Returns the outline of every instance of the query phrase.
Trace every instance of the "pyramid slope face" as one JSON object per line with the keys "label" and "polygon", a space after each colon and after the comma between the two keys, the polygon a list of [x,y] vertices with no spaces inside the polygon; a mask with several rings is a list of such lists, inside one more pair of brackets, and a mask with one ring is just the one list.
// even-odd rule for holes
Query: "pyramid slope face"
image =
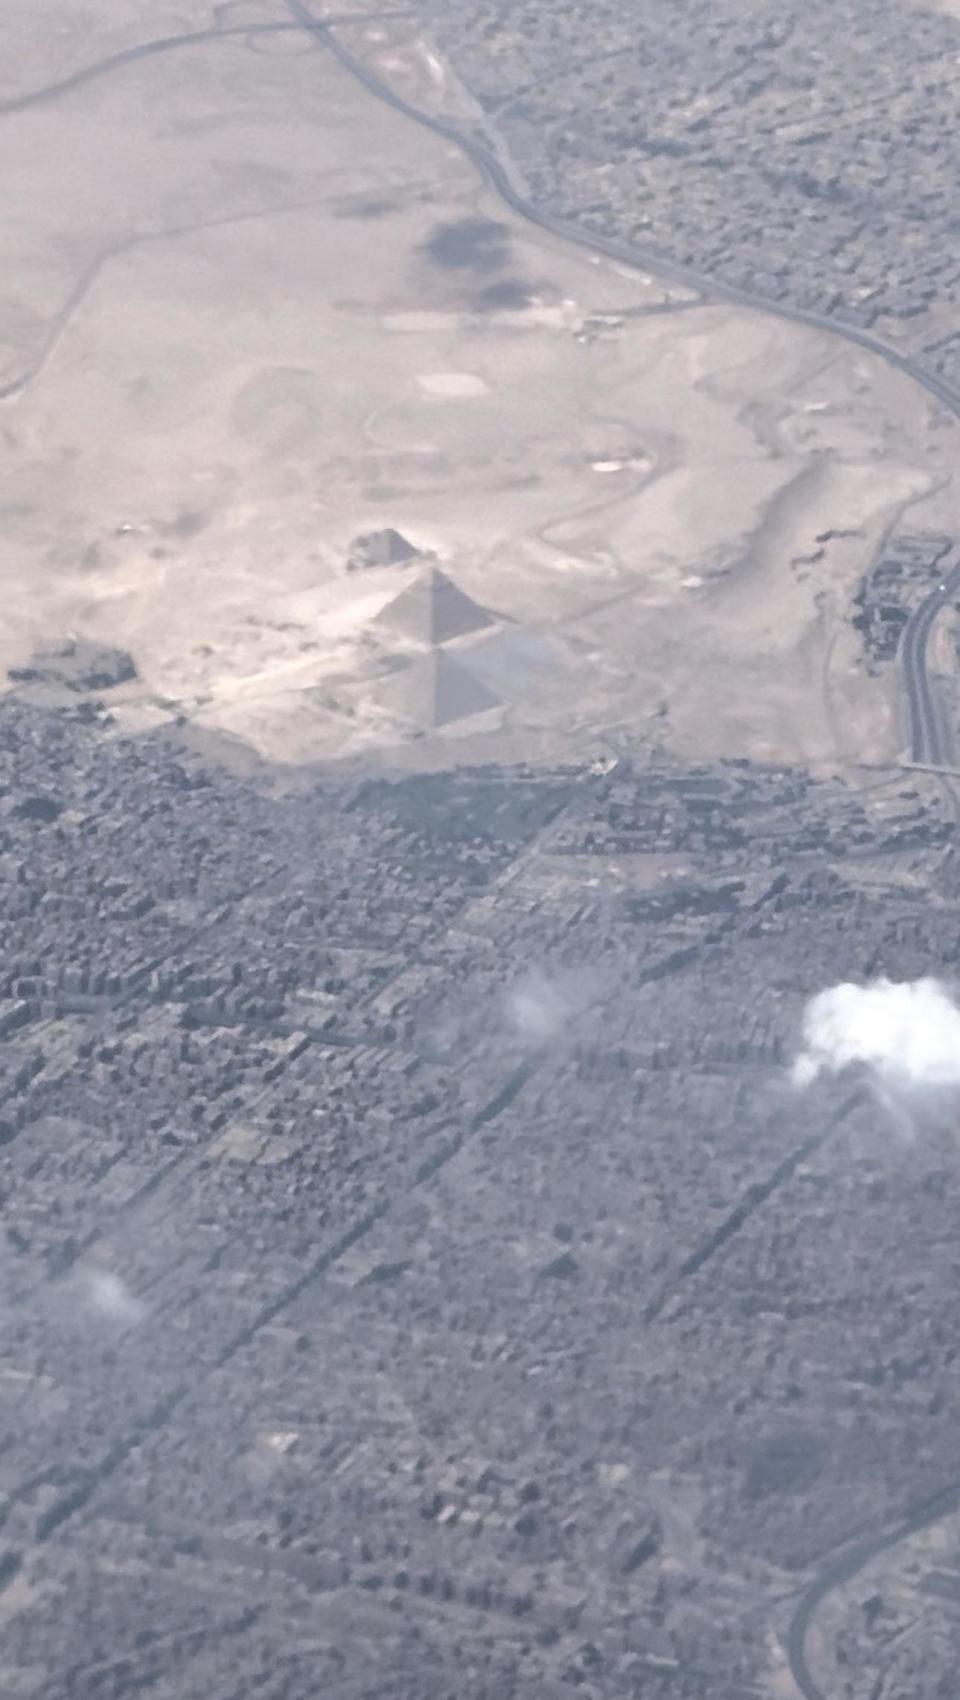
{"label": "pyramid slope face", "polygon": [[379,694],[382,704],[392,712],[426,729],[437,729],[501,705],[501,699],[460,662],[438,650],[394,675],[381,688]]}
{"label": "pyramid slope face", "polygon": [[441,570],[435,567],[426,570],[383,609],[376,618],[410,639],[432,647],[494,624],[493,616],[468,596]]}
{"label": "pyramid slope face", "polygon": [[440,652],[434,659],[433,724],[440,726],[486,711],[500,705],[501,699],[482,682],[474,673],[454,659]]}

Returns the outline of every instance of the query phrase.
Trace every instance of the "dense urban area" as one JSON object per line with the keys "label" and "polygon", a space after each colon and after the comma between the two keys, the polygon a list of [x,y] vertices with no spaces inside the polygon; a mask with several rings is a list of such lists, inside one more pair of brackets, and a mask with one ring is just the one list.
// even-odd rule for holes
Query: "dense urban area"
{"label": "dense urban area", "polygon": [[[161,186],[141,229],[136,184],[92,260],[67,216],[41,235],[77,275],[34,317],[12,296],[1,440],[16,466],[3,493],[21,583],[36,563],[45,614],[17,603],[0,699],[0,1700],[936,1700],[955,1700],[960,1659],[960,1504],[956,1090],[900,1098],[866,1066],[795,1075],[810,998],[839,984],[957,979],[960,889],[956,690],[960,545],[941,428],[960,391],[960,261],[954,236],[958,17],[892,0],[656,0],[578,9],[547,0],[417,0],[310,33],[303,4],[190,7],[138,44],[107,5],[101,56],[74,63],[87,12],[73,7],[0,113],[65,126],[51,181],[100,122],[112,77],[163,60],[196,105],[151,115],[136,145]],[[591,388],[548,389],[540,335],[571,368],[621,329],[705,315],[633,369],[662,403],[656,431],[593,408]],[[369,234],[372,278],[382,218],[409,219],[401,260],[368,301],[362,269],[322,279],[341,317],[325,319],[313,261],[333,224],[296,225],[302,205]],[[787,460],[793,472],[707,538],[690,568],[665,520],[647,580],[647,513],[697,528],[709,491]],[[289,223],[262,236],[276,303],[255,275],[237,309],[235,364],[193,370],[229,313],[218,292],[283,183]],[[362,115],[411,119],[411,88],[425,88],[414,173],[402,153],[344,187]],[[589,694],[618,624],[649,622],[650,698]],[[699,688],[709,736],[711,645],[731,654],[717,711],[738,753],[707,759],[676,702]],[[650,276],[583,256],[576,304],[560,265],[565,224],[651,256]],[[712,458],[720,413],[674,414],[677,392],[720,393],[730,361],[730,430],[764,414],[748,453]],[[299,101],[319,140],[304,183],[257,153]],[[540,384],[552,459],[513,465],[512,417]],[[816,761],[782,759],[801,704],[843,732]],[[752,299],[801,316],[802,351],[750,340]],[[832,372],[823,396],[802,386],[833,359],[821,320],[887,360]],[[515,506],[522,543],[488,598],[480,571]],[[695,661],[659,687],[655,636],[674,620]],[[176,606],[145,658],[126,630],[164,597]],[[884,762],[853,749],[866,704],[887,715]],[[924,412],[905,448],[889,420],[919,372]],[[768,366],[791,388],[791,412],[749,397],[750,375]],[[129,295],[130,339],[97,385],[95,323],[123,335]],[[512,273],[524,216],[555,265]],[[323,761],[308,740],[325,715],[357,740]],[[171,174],[187,135],[200,163],[178,202]],[[130,82],[110,113],[133,130],[143,85]],[[721,308],[744,314],[721,353],[707,350]],[[429,336],[429,371],[408,371],[396,349]],[[363,344],[394,388],[360,391]],[[519,615],[501,595],[527,570],[533,587]],[[262,129],[250,124],[252,60],[263,79]],[[760,605],[755,648],[735,648],[752,601]],[[875,511],[860,490],[888,478],[890,506]],[[460,455],[475,481],[452,519]],[[118,483],[128,508],[89,516]],[[109,410],[137,392],[147,420]],[[207,598],[192,630],[191,572]],[[797,625],[784,636],[773,582]]]}
{"label": "dense urban area", "polygon": [[761,0],[650,0],[630,8],[603,0],[584,11],[560,0],[425,0],[421,10],[518,165],[536,203],[593,228],[633,239],[708,276],[775,301],[873,331],[951,382],[960,382],[960,257],[955,239],[955,169],[960,21],[939,10],[888,0],[818,0],[774,6]]}
{"label": "dense urban area", "polygon": [[[803,998],[841,976],[952,971],[960,906],[949,803],[924,774],[864,775],[859,787],[737,761],[690,769],[626,754],[557,769],[471,769],[391,780],[319,777],[280,791],[264,772],[234,778],[175,732],[126,740],[112,728],[108,693],[83,686],[123,666],[89,657],[67,686],[30,678],[0,708],[3,828],[3,1191],[2,1690],[12,1695],[491,1695],[524,1692],[737,1700],[769,1694],[771,1622],[786,1638],[797,1599],[852,1531],[869,1535],[955,1480],[954,1146],[944,1129],[911,1146],[885,1132],[867,1092],[833,1084],[802,1098],[784,1085]],[[843,1631],[862,1672],[891,1668],[887,1645],[904,1603],[880,1601]],[[924,1680],[931,1637],[950,1644],[949,1606],[931,1593],[927,1641],[900,1641],[901,1695],[947,1694]]]}

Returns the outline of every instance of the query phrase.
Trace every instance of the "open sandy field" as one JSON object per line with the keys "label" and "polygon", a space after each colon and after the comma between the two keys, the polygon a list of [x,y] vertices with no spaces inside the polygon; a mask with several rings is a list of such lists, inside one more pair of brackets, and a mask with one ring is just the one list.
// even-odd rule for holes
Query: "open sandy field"
{"label": "open sandy field", "polygon": [[[0,479],[4,548],[0,667],[21,666],[33,652],[74,633],[129,650],[139,677],[115,692],[117,724],[128,729],[182,716],[285,765],[359,754],[401,763],[487,759],[649,742],[683,755],[744,755],[828,763],[893,756],[900,747],[894,684],[867,676],[848,622],[851,597],[882,539],[908,510],[911,529],[957,523],[950,474],[957,432],[907,379],[830,338],[762,316],[704,304],[536,232],[506,212],[455,148],[375,101],[276,5],[84,4],[65,23],[62,6],[11,0],[12,53],[1,89],[2,285],[0,292]],[[433,47],[374,17],[349,33],[371,63],[456,103]],[[391,617],[397,595],[450,599],[437,567],[485,612],[433,641],[422,621]],[[19,97],[143,40],[208,30],[220,36],[172,46],[24,106]],[[421,554],[358,566],[354,540],[391,527]]]}

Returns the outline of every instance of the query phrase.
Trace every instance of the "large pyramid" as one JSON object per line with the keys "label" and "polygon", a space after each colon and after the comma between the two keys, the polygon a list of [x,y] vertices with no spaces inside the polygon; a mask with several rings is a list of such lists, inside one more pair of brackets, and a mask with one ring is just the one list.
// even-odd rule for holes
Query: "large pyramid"
{"label": "large pyramid", "polygon": [[445,573],[434,565],[421,570],[411,583],[380,611],[377,620],[408,640],[427,646],[438,645],[495,624],[494,616],[464,593]]}
{"label": "large pyramid", "polygon": [[499,706],[502,700],[459,660],[441,649],[435,649],[381,681],[377,693],[378,702],[392,714],[416,725],[424,730],[434,730]]}

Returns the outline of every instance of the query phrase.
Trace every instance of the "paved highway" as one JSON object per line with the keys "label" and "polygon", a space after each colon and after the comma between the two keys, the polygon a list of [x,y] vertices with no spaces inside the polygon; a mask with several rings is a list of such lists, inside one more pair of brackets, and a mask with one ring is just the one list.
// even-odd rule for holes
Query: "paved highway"
{"label": "paved highway", "polygon": [[[520,217],[558,238],[715,299],[809,326],[867,351],[908,376],[960,419],[960,391],[868,332],[829,317],[762,297],[720,282],[677,263],[653,247],[630,244],[588,232],[575,224],[539,209],[525,197],[490,137],[481,131],[462,131],[449,120],[425,113],[394,92],[337,40],[330,25],[339,20],[317,18],[301,0],[286,0],[293,23],[261,23],[196,31],[148,42],[124,50],[39,89],[0,102],[0,115],[12,115],[76,90],[88,82],[146,58],[235,36],[254,37],[297,28],[309,31],[370,93],[397,111],[461,148],[490,188]],[[954,1484],[880,1533],[845,1548],[822,1568],[798,1600],[787,1633],[786,1646],[791,1673],[804,1700],[830,1700],[812,1675],[806,1646],[813,1618],[828,1595],[851,1580],[873,1557],[960,1508],[960,1484]],[[947,740],[926,669],[927,644],[937,616],[960,592],[960,563],[954,565],[906,623],[899,655],[910,716],[912,760],[942,766],[948,758]]]}
{"label": "paved highway", "polygon": [[[173,35],[135,44],[80,68],[52,82],[0,101],[0,116],[12,116],[61,98],[97,80],[144,60],[196,47],[239,39],[242,43],[278,34],[302,33],[302,24],[298,20],[269,22],[250,22],[236,25],[216,24],[203,29]],[[388,10],[364,13],[366,19],[410,16],[408,11]],[[327,25],[353,21],[357,14],[348,13],[327,18]]]}
{"label": "paved highway", "polygon": [[[804,324],[864,349],[910,377],[960,419],[960,391],[868,332],[829,317],[737,289],[675,262],[658,250],[594,234],[573,223],[539,209],[526,199],[488,133],[462,130],[447,119],[427,113],[409,103],[345,48],[334,33],[333,25],[351,16],[317,18],[303,0],[286,0],[291,22],[261,23],[204,29],[134,45],[40,88],[0,101],[0,116],[11,116],[75,91],[87,83],[149,57],[238,37],[250,38],[300,29],[309,32],[373,95],[413,121],[454,143],[467,155],[490,188],[520,217],[553,235],[621,263],[652,272],[701,295]],[[960,590],[960,565],[946,579],[946,589],[933,592],[910,619],[901,641],[900,656],[909,711],[912,760],[944,767],[949,759],[948,742],[926,670],[926,648],[936,616]]]}
{"label": "paved highway", "polygon": [[256,37],[292,31],[300,27],[296,22],[247,23],[240,26],[214,26],[201,30],[161,38],[137,44],[77,70],[47,85],[0,101],[0,117],[21,113],[70,93],[97,79],[144,59],[180,50],[239,37]]}
{"label": "paved highway", "polygon": [[960,390],[869,332],[826,315],[796,307],[721,282],[673,260],[658,249],[602,236],[543,210],[527,200],[491,136],[484,130],[463,130],[448,119],[425,112],[403,98],[338,40],[329,21],[316,16],[302,0],[285,0],[291,17],[326,45],[338,62],[373,95],[401,114],[454,144],[470,159],[487,185],[520,217],[563,240],[700,293],[704,296],[808,326],[866,350],[907,375],[960,419]]}
{"label": "paved highway", "polygon": [[[313,15],[303,0],[286,0],[293,19],[323,41],[336,59],[370,92],[387,105],[458,146],[468,156],[488,186],[519,216],[549,233],[617,261],[648,271],[706,296],[804,324],[862,348],[913,379],[960,419],[960,392],[869,333],[822,315],[779,303],[724,284],[675,263],[655,250],[595,235],[536,207],[520,191],[490,138],[483,133],[463,131],[447,119],[426,114],[396,93],[337,40],[327,23]],[[954,1484],[934,1499],[876,1535],[847,1547],[821,1569],[797,1603],[787,1632],[786,1649],[791,1673],[804,1700],[830,1700],[812,1675],[806,1646],[811,1623],[826,1597],[849,1581],[874,1557],[960,1507],[960,1485]],[[960,564],[953,567],[910,619],[904,631],[900,654],[910,715],[912,759],[940,765],[946,760],[946,738],[926,669],[927,644],[937,616],[960,591]]]}
{"label": "paved highway", "polygon": [[830,1700],[830,1696],[815,1679],[809,1663],[807,1640],[812,1621],[827,1596],[853,1579],[875,1557],[943,1518],[960,1510],[960,1485],[954,1483],[880,1533],[847,1547],[824,1566],[803,1594],[794,1610],[787,1632],[786,1649],[791,1673],[804,1700]]}
{"label": "paved highway", "polygon": [[960,591],[960,564],[944,570],[943,579],[909,619],[903,631],[899,653],[910,718],[911,758],[915,762],[944,767],[951,758],[950,742],[927,670],[926,660],[929,638],[938,615],[951,604]]}

